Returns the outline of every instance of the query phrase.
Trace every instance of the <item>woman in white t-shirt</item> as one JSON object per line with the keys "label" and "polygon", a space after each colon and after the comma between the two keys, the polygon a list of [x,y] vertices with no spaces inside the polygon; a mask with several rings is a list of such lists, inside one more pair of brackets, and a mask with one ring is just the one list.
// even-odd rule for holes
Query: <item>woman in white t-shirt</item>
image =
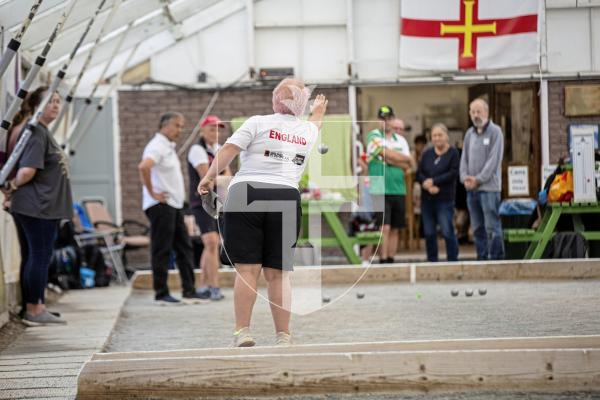
{"label": "woman in white t-shirt", "polygon": [[250,347],[256,344],[249,330],[252,311],[257,295],[257,282],[262,270],[268,285],[268,294],[276,332],[276,345],[287,345],[291,343],[290,328],[291,291],[288,272],[293,270],[294,246],[300,230],[301,208],[298,185],[312,147],[317,139],[327,105],[326,97],[318,94],[308,122],[299,119],[306,107],[310,93],[302,81],[289,78],[283,80],[273,91],[273,114],[251,117],[228,140],[219,151],[215,160],[198,186],[198,192],[202,195],[207,194],[219,172],[223,171],[239,153],[242,167],[232,180],[224,210],[224,253],[236,269],[237,275],[234,287],[235,329],[232,347]]}

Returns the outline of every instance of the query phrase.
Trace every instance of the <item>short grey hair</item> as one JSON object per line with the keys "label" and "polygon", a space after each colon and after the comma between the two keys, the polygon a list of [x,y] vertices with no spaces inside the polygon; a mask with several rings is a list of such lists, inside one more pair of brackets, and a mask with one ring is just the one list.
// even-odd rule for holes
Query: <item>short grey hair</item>
{"label": "short grey hair", "polygon": [[450,134],[446,125],[442,123],[436,123],[432,126],[431,131],[432,133],[435,129],[439,129],[442,130],[446,135]]}
{"label": "short grey hair", "polygon": [[163,114],[162,114],[160,118],[159,126],[159,130],[169,123],[172,119],[177,118],[184,118],[182,113],[176,112],[167,112]]}

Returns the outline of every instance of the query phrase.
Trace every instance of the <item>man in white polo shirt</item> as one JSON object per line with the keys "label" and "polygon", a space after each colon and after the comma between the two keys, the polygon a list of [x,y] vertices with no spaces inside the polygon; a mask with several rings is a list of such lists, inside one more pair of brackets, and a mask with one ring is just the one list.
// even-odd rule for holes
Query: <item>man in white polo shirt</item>
{"label": "man in white polo shirt", "polygon": [[184,180],[179,159],[175,150],[176,141],[183,131],[185,121],[182,114],[169,111],[161,116],[159,126],[159,131],[147,145],[144,150],[142,161],[139,165],[140,176],[143,184],[143,208],[150,222],[151,228],[151,260],[153,275],[153,285],[155,292],[155,300],[162,305],[170,305],[180,303],[178,299],[171,296],[167,284],[169,259],[172,251],[176,252],[176,261],[182,284],[184,302],[189,303],[199,302],[200,298],[195,289],[192,261],[193,249],[184,222],[182,209],[185,197]]}

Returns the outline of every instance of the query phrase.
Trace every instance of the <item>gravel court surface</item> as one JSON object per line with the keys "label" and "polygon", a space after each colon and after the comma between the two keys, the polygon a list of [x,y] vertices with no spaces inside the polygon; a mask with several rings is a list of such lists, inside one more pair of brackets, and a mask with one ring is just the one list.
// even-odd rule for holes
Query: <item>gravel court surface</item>
{"label": "gravel court surface", "polygon": [[[600,281],[568,281],[546,282],[477,282],[357,285],[344,296],[336,298],[347,290],[348,286],[326,286],[322,294],[332,298],[332,302],[319,311],[304,316],[292,315],[292,331],[296,344],[309,344],[351,342],[453,339],[493,337],[520,337],[600,334]],[[162,307],[154,305],[152,291],[133,291],[125,306],[107,347],[107,352],[126,351],[141,351],[228,347],[233,329],[232,289],[224,289],[224,301],[205,304]],[[271,345],[275,337],[268,302],[258,297],[253,316],[252,330],[258,345]],[[485,297],[478,294],[478,288],[488,289]],[[456,297],[451,296],[451,289],[457,289],[461,293]],[[467,289],[475,291],[472,297],[464,296]],[[363,299],[356,298],[359,292],[365,294]]]}

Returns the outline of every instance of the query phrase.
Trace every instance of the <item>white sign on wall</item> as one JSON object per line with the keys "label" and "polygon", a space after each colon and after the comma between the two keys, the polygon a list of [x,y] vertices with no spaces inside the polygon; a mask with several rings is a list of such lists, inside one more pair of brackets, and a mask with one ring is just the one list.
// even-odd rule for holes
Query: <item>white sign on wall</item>
{"label": "white sign on wall", "polygon": [[528,166],[509,166],[508,169],[508,185],[509,183],[508,192],[509,196],[529,196],[529,183]]}

